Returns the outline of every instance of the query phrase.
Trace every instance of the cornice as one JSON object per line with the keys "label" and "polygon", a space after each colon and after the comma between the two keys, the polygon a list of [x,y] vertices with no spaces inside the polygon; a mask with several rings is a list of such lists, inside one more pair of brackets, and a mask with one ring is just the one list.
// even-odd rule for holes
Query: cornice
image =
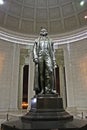
{"label": "cornice", "polygon": [[22,35],[22,34],[10,31],[1,27],[0,28],[0,39],[6,41],[13,43],[21,44],[26,45],[33,45],[35,37],[34,35],[34,37],[32,36]]}
{"label": "cornice", "polygon": [[[0,27],[0,39],[6,41],[13,43],[21,44],[26,45],[31,45],[31,46],[33,45],[35,40],[38,36],[32,35],[27,35],[14,32],[10,31]],[[87,27],[83,27],[85,28],[82,28],[78,30],[67,33],[66,33],[59,35],[50,35],[50,36],[53,40],[54,43],[57,48],[58,46],[58,45],[70,43],[73,43],[77,41],[82,40],[87,38]]]}
{"label": "cornice", "polygon": [[68,32],[65,36],[61,36],[58,38],[55,37],[54,42],[56,46],[61,44],[65,44],[74,43],[77,41],[79,41],[87,38],[87,27],[81,29],[80,30],[71,32],[68,34]]}

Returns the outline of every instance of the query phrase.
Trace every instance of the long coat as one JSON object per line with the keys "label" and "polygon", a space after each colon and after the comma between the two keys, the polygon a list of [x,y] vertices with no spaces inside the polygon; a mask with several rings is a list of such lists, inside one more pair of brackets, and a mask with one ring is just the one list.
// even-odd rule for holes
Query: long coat
{"label": "long coat", "polygon": [[[34,89],[36,93],[39,93],[41,90],[40,85],[40,81],[39,77],[40,79],[39,74],[39,68],[38,64],[35,63],[35,72],[34,83]],[[40,36],[37,40],[36,38],[33,49],[33,61],[35,62],[35,59],[38,59],[39,46],[40,42]],[[54,70],[55,58],[54,51],[53,44],[52,40],[47,37],[48,38],[49,50],[50,55],[52,59],[53,67]],[[54,75],[53,77],[53,90],[54,88]]]}

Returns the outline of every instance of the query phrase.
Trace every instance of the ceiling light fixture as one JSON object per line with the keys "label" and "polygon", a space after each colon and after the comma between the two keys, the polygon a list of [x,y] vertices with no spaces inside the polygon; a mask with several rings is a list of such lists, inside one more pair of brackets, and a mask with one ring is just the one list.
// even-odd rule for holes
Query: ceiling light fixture
{"label": "ceiling light fixture", "polygon": [[4,1],[2,0],[0,0],[0,5],[4,4]]}
{"label": "ceiling light fixture", "polygon": [[80,6],[83,6],[85,3],[85,1],[83,0],[80,2]]}

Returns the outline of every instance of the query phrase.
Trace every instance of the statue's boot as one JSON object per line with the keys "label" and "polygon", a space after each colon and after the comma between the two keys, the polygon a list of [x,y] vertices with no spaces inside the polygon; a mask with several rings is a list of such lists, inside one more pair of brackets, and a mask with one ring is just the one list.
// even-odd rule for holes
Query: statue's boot
{"label": "statue's boot", "polygon": [[52,94],[56,94],[56,93],[53,89],[49,92]]}
{"label": "statue's boot", "polygon": [[38,94],[42,95],[40,94],[45,94],[45,89],[42,83],[42,88],[40,93]]}
{"label": "statue's boot", "polygon": [[45,91],[43,90],[38,94],[40,95],[45,94]]}

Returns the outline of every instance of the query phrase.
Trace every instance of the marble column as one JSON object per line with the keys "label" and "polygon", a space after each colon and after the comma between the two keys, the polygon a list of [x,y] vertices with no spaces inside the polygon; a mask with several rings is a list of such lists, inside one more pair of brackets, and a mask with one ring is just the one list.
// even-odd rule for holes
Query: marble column
{"label": "marble column", "polygon": [[31,99],[35,94],[33,90],[34,80],[34,65],[32,57],[32,50],[29,55],[29,77],[28,82],[29,80],[28,85],[28,102],[29,106],[28,104],[28,111],[30,109],[31,105]]}
{"label": "marble column", "polygon": [[60,95],[63,99],[63,105],[65,109],[67,101],[66,98],[66,85],[65,81],[64,68],[64,53],[62,48],[58,48],[56,51],[55,56],[56,54],[56,61],[59,68],[59,73],[60,87]]}
{"label": "marble column", "polygon": [[23,91],[23,69],[24,65],[20,65],[19,72],[19,81],[18,94],[18,108],[21,109],[22,109],[22,101],[23,93],[22,95]]}
{"label": "marble column", "polygon": [[66,99],[67,101],[66,96],[66,86],[64,78],[64,66],[62,65],[60,65],[59,68],[60,82],[60,95],[63,99],[63,105],[65,109],[66,107]]}

